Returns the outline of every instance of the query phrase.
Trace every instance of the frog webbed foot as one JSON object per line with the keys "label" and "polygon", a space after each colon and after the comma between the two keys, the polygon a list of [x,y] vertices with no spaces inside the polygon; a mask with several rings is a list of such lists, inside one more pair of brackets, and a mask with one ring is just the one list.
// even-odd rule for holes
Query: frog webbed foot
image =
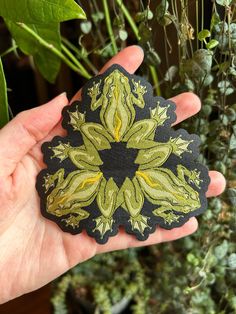
{"label": "frog webbed foot", "polygon": [[94,98],[95,96],[95,98],[101,93],[100,90],[101,81],[100,81],[96,83],[94,82],[92,86],[93,87],[88,88],[88,95],[92,98]]}
{"label": "frog webbed foot", "polygon": [[110,217],[100,216],[95,219],[94,220],[96,224],[95,229],[94,227],[93,232],[98,231],[99,231],[102,239],[103,237],[108,230],[112,231],[112,227],[114,220]]}
{"label": "frog webbed foot", "polygon": [[141,215],[140,213],[139,215],[135,217],[131,217],[129,220],[130,224],[131,222],[132,230],[136,229],[143,235],[146,228],[151,228],[148,224],[148,220],[151,218]]}
{"label": "frog webbed foot", "polygon": [[146,86],[141,85],[141,82],[139,81],[132,80],[133,86],[133,92],[137,95],[137,99],[133,94],[133,97],[132,97],[135,104],[141,108],[143,108],[145,104],[144,101],[143,97],[147,90]]}
{"label": "frog webbed foot", "polygon": [[141,85],[141,82],[140,81],[136,82],[135,80],[132,80],[132,82],[134,86],[133,92],[138,95],[143,96],[147,91],[146,86]]}
{"label": "frog webbed foot", "polygon": [[155,216],[163,218],[164,222],[169,225],[173,223],[174,222],[179,222],[179,219],[184,216],[183,215],[179,215],[175,214],[171,211],[170,211],[165,208],[163,208],[161,207],[154,210],[153,213]]}
{"label": "frog webbed foot", "polygon": [[51,175],[47,174],[44,178],[44,182],[43,187],[45,187],[45,192],[47,193],[50,188],[50,187],[54,186],[54,184],[55,180],[53,175]]}
{"label": "frog webbed foot", "polygon": [[181,135],[180,135],[176,138],[170,138],[169,142],[167,143],[171,146],[173,154],[175,154],[177,156],[182,157],[181,155],[186,152],[190,153],[192,152],[188,147],[193,141],[194,140],[190,140],[190,141],[182,139]]}
{"label": "frog webbed foot", "polygon": [[74,229],[79,226],[80,221],[85,219],[89,217],[89,213],[86,211],[81,209],[75,214],[77,215],[70,214],[68,218],[62,219],[62,221],[65,221],[67,227],[70,226]]}
{"label": "frog webbed foot", "polygon": [[168,116],[168,112],[170,105],[164,106],[166,107],[161,107],[160,105],[160,101],[158,101],[157,104],[156,108],[152,109],[150,109],[150,117],[156,121],[158,126],[162,126],[165,122],[167,120],[171,117]]}
{"label": "frog webbed foot", "polygon": [[100,81],[96,83],[94,81],[92,87],[88,88],[88,95],[90,96],[91,100],[91,108],[93,111],[97,109],[98,107],[102,105],[101,97],[98,98],[99,95],[101,95],[100,84],[101,86],[101,81]]}
{"label": "frog webbed foot", "polygon": [[200,172],[196,171],[198,170],[194,170],[192,171],[191,172],[189,178],[189,182],[192,183],[199,188],[201,183],[202,182],[204,181],[200,179]]}
{"label": "frog webbed foot", "polygon": [[46,174],[44,177],[44,182],[43,187],[45,187],[45,192],[47,193],[50,188],[55,186],[56,180],[59,184],[64,178],[64,169],[60,169],[54,174]]}
{"label": "frog webbed foot", "polygon": [[71,147],[70,143],[62,143],[60,140],[59,145],[58,145],[54,147],[49,147],[53,152],[54,153],[51,157],[51,159],[56,158],[60,159],[60,163],[61,162],[67,158],[68,158],[69,151],[70,151],[72,147]]}

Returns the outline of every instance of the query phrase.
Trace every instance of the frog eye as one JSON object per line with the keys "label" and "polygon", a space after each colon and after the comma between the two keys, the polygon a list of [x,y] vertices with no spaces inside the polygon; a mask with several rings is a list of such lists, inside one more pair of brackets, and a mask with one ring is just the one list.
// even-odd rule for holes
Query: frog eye
{"label": "frog eye", "polygon": [[121,83],[125,83],[125,80],[123,76],[121,79]]}

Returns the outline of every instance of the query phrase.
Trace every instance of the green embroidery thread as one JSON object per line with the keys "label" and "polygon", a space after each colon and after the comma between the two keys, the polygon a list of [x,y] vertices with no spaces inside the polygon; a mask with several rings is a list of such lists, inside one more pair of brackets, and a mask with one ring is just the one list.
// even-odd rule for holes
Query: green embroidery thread
{"label": "green embroidery thread", "polygon": [[[163,166],[171,156],[181,159],[184,153],[192,154],[191,145],[194,139],[186,139],[181,134],[176,137],[170,137],[165,143],[155,140],[155,136],[160,128],[171,118],[170,103],[162,107],[160,99],[156,101],[155,107],[149,110],[149,116],[141,120],[137,120],[136,113],[136,107],[142,110],[145,106],[145,96],[147,92],[147,86],[140,81],[127,75],[121,67],[115,66],[104,79],[94,82],[86,91],[90,101],[91,112],[99,111],[100,123],[87,121],[85,112],[81,114],[79,105],[70,107],[66,112],[68,116],[68,124],[74,132],[82,136],[82,145],[74,146],[69,142],[57,141],[57,145],[51,145],[47,148],[51,153],[50,160],[59,163],[70,162],[76,170],[66,174],[63,167],[52,174],[44,172],[42,177],[44,181],[45,208],[49,215],[57,217],[64,226],[75,230],[79,228],[82,221],[88,220],[92,213],[95,202],[100,214],[92,220],[95,227],[89,232],[95,234],[98,242],[105,242],[113,231],[113,227],[116,222],[114,216],[118,208],[122,208],[129,215],[128,223],[134,233],[139,235],[139,239],[145,239],[149,233],[153,231],[152,217],[154,216],[168,228],[175,224],[180,222],[183,217],[201,208],[200,189],[203,182],[201,178],[201,172],[197,167],[192,170],[188,169],[183,164],[178,164],[175,172]],[[107,178],[101,170],[103,163],[100,152],[106,150],[107,156],[118,143],[124,143],[128,154],[130,149],[137,150],[137,155],[133,163],[137,168],[132,177],[126,176],[120,187],[117,183],[114,177]],[[145,202],[149,202],[154,206],[149,215],[142,213]]]}

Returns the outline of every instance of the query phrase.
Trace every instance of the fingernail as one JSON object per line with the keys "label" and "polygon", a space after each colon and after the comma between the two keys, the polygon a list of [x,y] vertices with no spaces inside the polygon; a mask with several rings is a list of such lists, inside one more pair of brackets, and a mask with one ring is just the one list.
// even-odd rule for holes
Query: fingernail
{"label": "fingernail", "polygon": [[67,97],[67,92],[64,92],[60,94],[56,97],[62,97],[63,96]]}
{"label": "fingernail", "polygon": [[143,56],[144,54],[144,49],[139,45],[132,45],[135,47],[139,48],[142,52]]}

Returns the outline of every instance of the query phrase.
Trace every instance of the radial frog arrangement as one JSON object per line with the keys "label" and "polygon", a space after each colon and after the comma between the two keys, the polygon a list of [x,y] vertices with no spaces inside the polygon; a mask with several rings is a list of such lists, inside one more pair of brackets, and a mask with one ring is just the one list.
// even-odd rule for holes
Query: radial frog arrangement
{"label": "radial frog arrangement", "polygon": [[198,215],[207,208],[206,192],[210,181],[207,168],[197,161],[200,141],[197,135],[187,133],[184,129],[174,130],[171,126],[176,119],[174,102],[153,96],[152,87],[147,81],[140,77],[127,73],[120,65],[113,65],[105,73],[90,80],[84,87],[82,93],[82,102],[78,101],[64,108],[62,125],[67,131],[67,137],[56,136],[53,140],[42,145],[42,150],[47,168],[42,170],[38,175],[36,187],[40,196],[41,210],[43,216],[56,222],[63,231],[73,234],[78,234],[84,230],[99,243],[104,244],[110,237],[117,234],[121,225],[127,233],[135,235],[138,240],[146,240],[150,233],[154,232],[158,226],[169,229],[183,225],[190,217]]}

